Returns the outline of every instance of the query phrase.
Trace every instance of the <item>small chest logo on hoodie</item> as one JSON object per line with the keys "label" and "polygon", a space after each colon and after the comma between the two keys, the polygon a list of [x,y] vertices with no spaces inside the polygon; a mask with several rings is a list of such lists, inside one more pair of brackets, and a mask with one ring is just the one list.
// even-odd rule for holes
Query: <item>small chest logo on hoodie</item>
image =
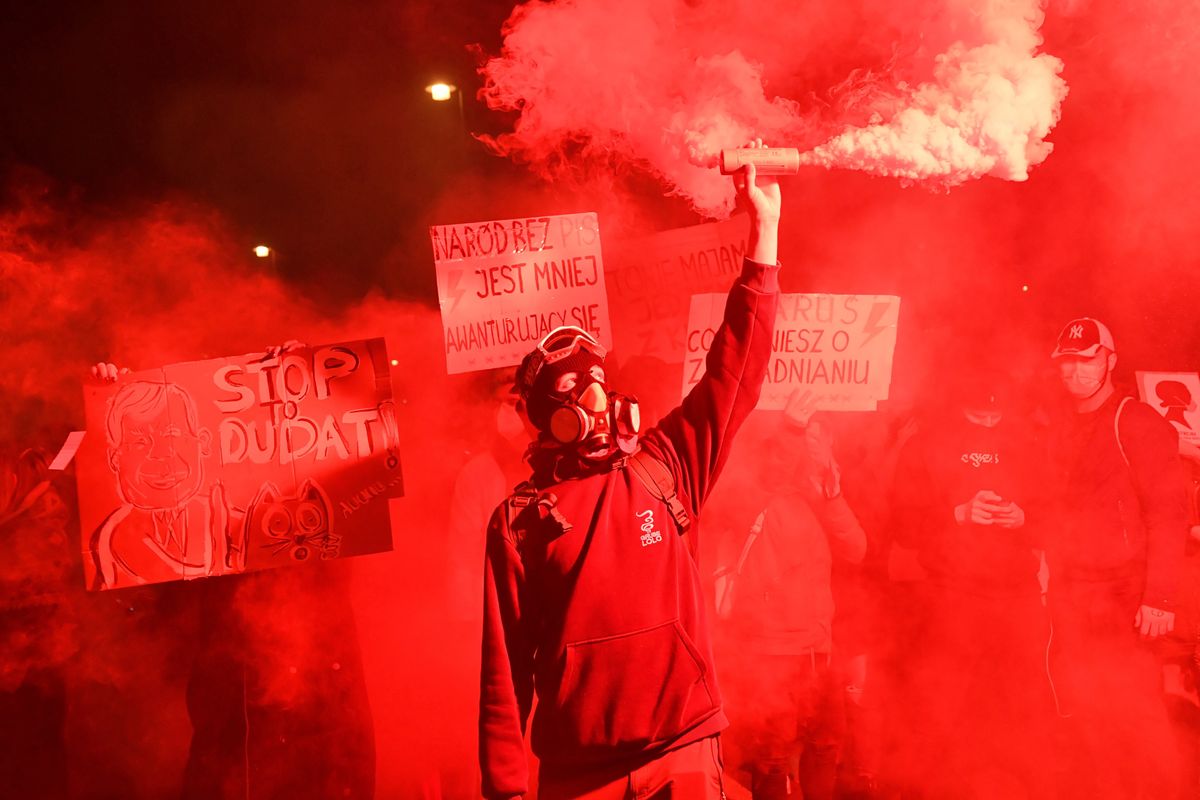
{"label": "small chest logo on hoodie", "polygon": [[999,464],[1000,460],[1000,453],[976,453],[966,453],[962,454],[961,459],[963,463],[969,464],[976,468],[980,467],[984,464]]}
{"label": "small chest logo on hoodie", "polygon": [[642,533],[640,537],[641,545],[645,547],[662,541],[662,534],[655,529],[654,515],[652,509],[648,509],[634,515],[642,521],[640,527]]}

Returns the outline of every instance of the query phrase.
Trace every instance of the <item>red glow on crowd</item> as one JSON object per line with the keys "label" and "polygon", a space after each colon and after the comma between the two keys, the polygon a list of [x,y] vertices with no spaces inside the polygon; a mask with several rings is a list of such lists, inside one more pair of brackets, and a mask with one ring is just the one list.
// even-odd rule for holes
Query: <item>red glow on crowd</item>
{"label": "red glow on crowd", "polygon": [[[5,553],[0,635],[0,779],[31,797],[479,797],[478,734],[486,520],[528,471],[511,370],[449,375],[429,225],[597,212],[607,269],[621,267],[623,248],[653,233],[729,217],[735,190],[713,159],[755,137],[800,149],[806,165],[782,181],[782,291],[903,297],[889,396],[874,412],[759,411],[749,417],[705,511],[695,552],[729,728],[723,737],[729,797],[747,797],[758,765],[781,760],[768,732],[781,721],[754,703],[818,676],[825,708],[803,710],[808,762],[792,741],[789,789],[816,797],[1187,797],[1200,792],[1199,646],[1197,541],[1178,545],[1179,592],[1171,608],[1180,636],[1145,645],[1114,644],[1116,670],[1046,672],[1052,634],[1038,579],[1042,468],[1085,435],[1061,424],[1073,407],[1050,355],[1064,322],[1101,318],[1117,338],[1116,388],[1136,395],[1135,371],[1200,373],[1200,273],[1197,264],[1200,14],[1193,6],[1020,0],[978,4],[934,0],[791,3],[580,1],[490,6],[376,3],[332,13],[306,1],[289,21],[257,2],[254,25],[219,59],[228,25],[211,21],[152,46],[162,13],[147,7],[135,25],[89,15],[78,24],[90,41],[139,41],[152,64],[179,63],[161,80],[55,26],[54,42],[79,50],[72,64],[109,107],[54,111],[33,95],[55,94],[34,18],[17,22],[26,43],[10,42],[0,176],[0,538]],[[405,494],[390,502],[393,552],[254,574],[85,592],[73,472],[43,468],[84,420],[83,389],[96,362],[137,369],[263,351],[291,340],[315,344],[383,336]],[[939,506],[949,537],[958,513],[1012,523],[1009,493],[1028,492],[1026,553],[929,545],[932,498],[959,491],[999,451],[1026,468],[992,497],[978,487]],[[778,655],[720,605],[729,576],[741,567],[785,598],[812,670],[799,677],[763,665]],[[605,365],[609,386],[639,399],[647,427],[679,403],[680,366],[614,349]],[[772,526],[796,534],[765,563],[746,541]],[[1121,725],[1090,728],[1081,692],[1104,699]],[[981,570],[947,592],[936,578],[957,557]],[[1095,740],[1126,757],[1098,765],[1077,755]],[[962,420],[988,417],[996,386],[1004,393],[1002,429]],[[964,469],[938,472],[918,462],[953,449]],[[89,83],[107,72],[139,88],[136,97]],[[989,595],[1001,572],[1028,592]],[[1013,646],[1000,655],[977,635],[984,627]],[[444,72],[435,50],[442,46],[466,67]],[[777,613],[751,602],[749,628]],[[668,317],[631,304],[612,314]],[[1083,593],[1068,611],[1087,616]]]}

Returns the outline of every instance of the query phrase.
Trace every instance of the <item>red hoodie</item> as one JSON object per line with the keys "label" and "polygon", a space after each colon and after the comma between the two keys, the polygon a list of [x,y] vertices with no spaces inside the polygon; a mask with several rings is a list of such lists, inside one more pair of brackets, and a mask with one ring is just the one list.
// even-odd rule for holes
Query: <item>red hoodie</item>
{"label": "red hoodie", "polygon": [[[557,509],[572,528],[566,532],[549,516],[543,525],[511,528],[503,505],[494,513],[488,528],[479,731],[484,796],[503,799],[527,792],[528,780],[523,734],[536,685],[538,707],[533,721],[532,746],[546,772],[633,768],[669,750],[715,734],[727,726],[716,681],[700,576],[694,560],[696,524],[687,537],[678,537],[669,511],[628,468],[608,469],[557,483],[536,466],[533,480],[544,496],[555,495]],[[727,457],[734,434],[757,402],[769,359],[778,296],[777,268],[747,261],[727,300],[724,321],[707,356],[706,374],[679,407],[641,437],[641,447],[671,468],[680,498],[696,516]]]}

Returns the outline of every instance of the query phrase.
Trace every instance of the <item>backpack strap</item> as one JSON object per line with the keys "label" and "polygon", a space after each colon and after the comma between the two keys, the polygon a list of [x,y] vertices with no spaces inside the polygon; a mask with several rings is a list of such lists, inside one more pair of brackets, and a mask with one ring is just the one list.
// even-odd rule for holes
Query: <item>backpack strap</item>
{"label": "backpack strap", "polygon": [[1133,399],[1127,396],[1121,400],[1114,417],[1114,432],[1117,445],[1123,460],[1127,467],[1131,467],[1130,462],[1122,442],[1119,427],[1119,423],[1124,407]]}
{"label": "backpack strap", "polygon": [[515,544],[519,545],[523,539],[523,531],[516,521],[528,508],[536,503],[538,498],[538,492],[532,481],[524,481],[515,487],[513,491],[506,499],[503,505],[507,528],[516,538]]}
{"label": "backpack strap", "polygon": [[[745,591],[736,587],[741,586],[746,565],[755,545],[763,535],[767,512],[766,508],[758,514],[750,529],[741,549],[735,568],[723,567],[714,574],[717,581],[716,607],[719,619],[729,620],[735,609],[737,593]],[[780,584],[779,575],[771,558],[764,560],[766,565],[767,579],[772,586]]]}
{"label": "backpack strap", "polygon": [[746,562],[754,545],[758,538],[762,533],[765,521],[766,509],[757,516],[757,517],[750,530],[739,557],[736,568],[736,574],[740,575],[743,571]]}
{"label": "backpack strap", "polygon": [[657,458],[643,450],[639,450],[627,459],[627,464],[651,494],[666,504],[671,514],[680,535],[685,534],[691,527],[692,517],[686,506],[679,498],[674,477],[667,465]]}
{"label": "backpack strap", "polygon": [[[516,486],[503,504],[507,527],[514,537],[514,544],[519,547],[523,544],[525,536],[534,519],[540,521],[549,518],[559,527],[556,535],[566,534],[573,527],[557,507],[557,498],[553,493],[540,491],[532,481],[524,481]],[[521,517],[526,517],[523,523]]]}

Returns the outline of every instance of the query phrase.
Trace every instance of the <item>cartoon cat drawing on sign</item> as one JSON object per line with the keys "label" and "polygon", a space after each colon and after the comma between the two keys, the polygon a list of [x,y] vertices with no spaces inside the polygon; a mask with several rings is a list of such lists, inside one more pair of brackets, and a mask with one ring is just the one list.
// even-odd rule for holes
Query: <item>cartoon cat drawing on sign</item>
{"label": "cartoon cat drawing on sign", "polygon": [[307,479],[294,495],[283,495],[273,483],[265,483],[248,507],[246,513],[248,538],[254,539],[260,537],[265,540],[260,546],[274,556],[286,555],[296,561],[305,561],[311,558],[330,559],[339,557],[342,538],[332,532],[332,519],[331,504],[326,494],[315,481]]}

